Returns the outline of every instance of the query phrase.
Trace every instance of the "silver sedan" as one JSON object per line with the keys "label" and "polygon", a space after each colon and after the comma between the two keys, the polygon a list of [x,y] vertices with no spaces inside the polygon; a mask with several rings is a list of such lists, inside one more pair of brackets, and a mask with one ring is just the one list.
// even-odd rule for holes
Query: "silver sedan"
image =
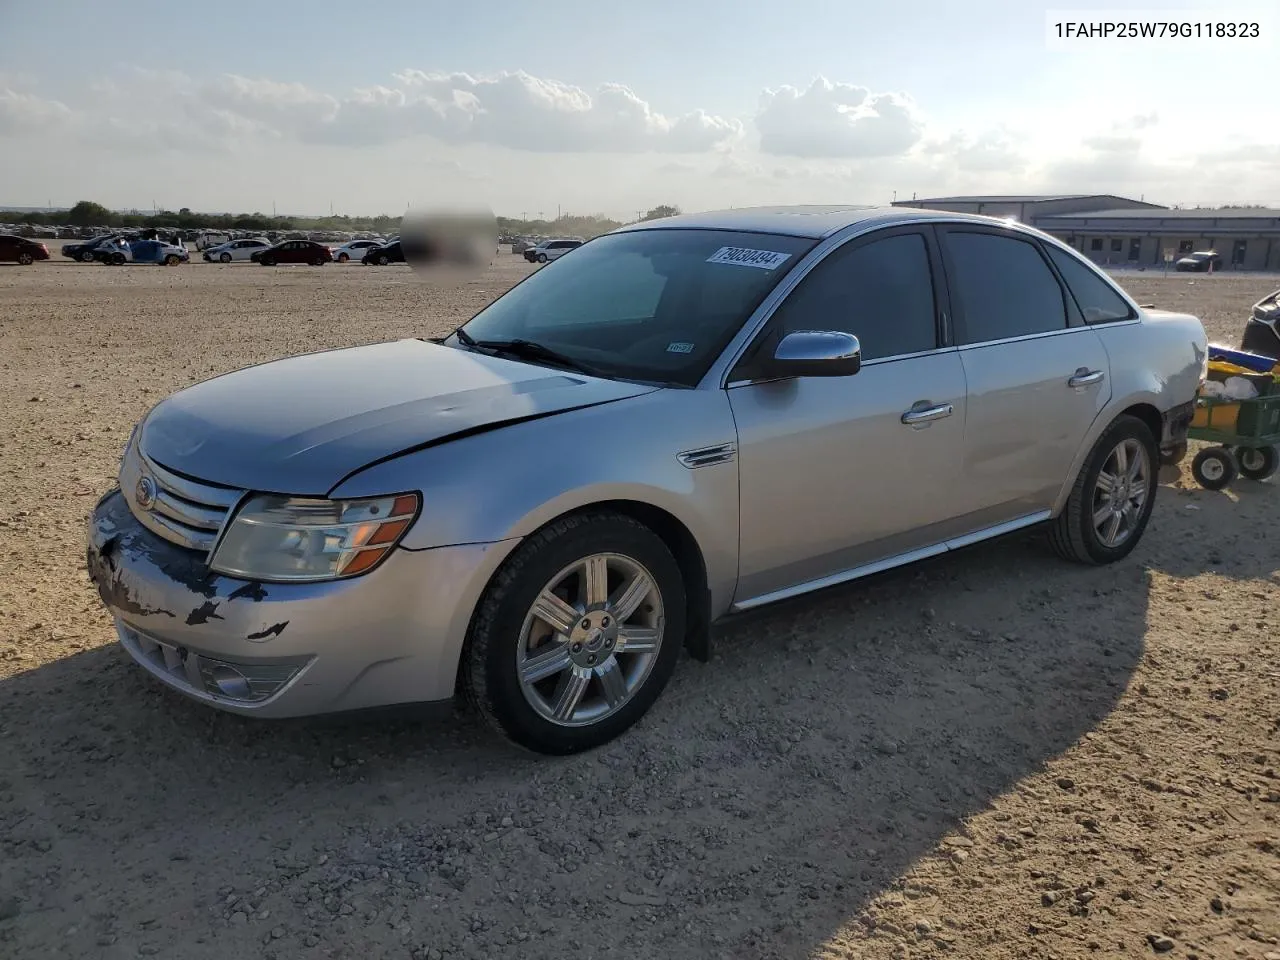
{"label": "silver sedan", "polygon": [[136,428],[123,455],[119,486],[98,502],[88,524],[88,565],[126,651],[161,682],[214,707],[260,717],[295,716],[465,696],[513,740],[539,752],[568,753],[603,744],[637,722],[659,696],[684,648],[706,662],[711,627],[729,615],[1038,525],[1062,556],[1091,565],[1118,562],[1135,549],[1152,513],[1159,459],[1181,449],[1208,354],[1197,318],[1144,309],[1071,248],[1024,226],[985,218],[920,210],[802,207],[737,210],[640,223],[593,240],[521,282],[445,339],[390,342],[285,359],[210,379],[160,401]]}

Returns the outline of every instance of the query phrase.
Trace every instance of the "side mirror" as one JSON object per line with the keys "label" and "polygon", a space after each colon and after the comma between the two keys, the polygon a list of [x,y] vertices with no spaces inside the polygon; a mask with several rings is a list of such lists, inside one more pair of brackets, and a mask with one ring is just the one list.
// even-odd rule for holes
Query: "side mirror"
{"label": "side mirror", "polygon": [[837,377],[855,375],[861,367],[861,350],[858,338],[850,333],[831,331],[797,331],[788,334],[779,342],[772,359],[765,364],[764,375],[770,378],[801,377]]}

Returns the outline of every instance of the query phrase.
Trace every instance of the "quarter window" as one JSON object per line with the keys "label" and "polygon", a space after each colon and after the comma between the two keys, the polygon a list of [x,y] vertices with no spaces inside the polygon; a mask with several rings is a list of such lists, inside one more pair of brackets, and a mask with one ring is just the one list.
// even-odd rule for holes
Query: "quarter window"
{"label": "quarter window", "polygon": [[1061,274],[1087,322],[1092,323],[1128,319],[1133,315],[1128,303],[1100,277],[1092,270],[1074,257],[1054,247],[1047,247],[1049,255]]}
{"label": "quarter window", "polygon": [[963,343],[979,343],[1064,329],[1067,325],[1065,303],[1061,287],[1036,247],[1028,242],[1011,237],[982,233],[950,231],[944,235],[949,259],[950,286],[963,314]]}
{"label": "quarter window", "polygon": [[800,330],[819,330],[849,332],[860,340],[864,360],[892,357],[936,348],[936,313],[929,258],[925,238],[919,233],[906,233],[867,242],[850,244],[831,253],[807,275],[773,315],[777,337]]}

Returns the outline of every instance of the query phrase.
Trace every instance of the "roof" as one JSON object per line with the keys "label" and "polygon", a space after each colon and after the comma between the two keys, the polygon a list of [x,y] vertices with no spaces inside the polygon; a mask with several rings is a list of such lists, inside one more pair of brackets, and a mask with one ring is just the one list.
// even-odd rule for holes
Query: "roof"
{"label": "roof", "polygon": [[1193,209],[1160,209],[1156,210],[1136,209],[1111,209],[1037,216],[1037,224],[1062,220],[1099,219],[1280,219],[1280,209],[1267,208],[1257,209],[1220,209],[1197,208]]}
{"label": "roof", "polygon": [[1072,194],[1070,195],[979,195],[920,198],[909,201],[895,201],[896,204],[941,203],[941,202],[952,203],[968,202],[973,203],[1030,203],[1078,199],[1086,199],[1097,196],[1111,196],[1092,194]]}
{"label": "roof", "polygon": [[626,225],[613,232],[652,229],[717,229],[779,234],[815,239],[820,239],[855,224],[881,219],[900,221],[904,219],[949,217],[984,220],[972,215],[924,209],[862,205],[794,205],[738,208],[681,215]]}

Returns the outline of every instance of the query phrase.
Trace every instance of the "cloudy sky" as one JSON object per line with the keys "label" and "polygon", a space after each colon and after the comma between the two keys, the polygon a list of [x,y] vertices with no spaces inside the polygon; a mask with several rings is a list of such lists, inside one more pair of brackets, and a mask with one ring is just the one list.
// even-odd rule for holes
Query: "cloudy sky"
{"label": "cloudy sky", "polygon": [[[661,202],[696,209],[778,202],[865,202],[956,193],[1109,192],[1173,204],[1256,202],[1280,206],[1280,150],[1275,149],[1275,88],[1250,65],[1264,48],[1259,42],[1174,40],[1138,44],[1088,39],[1062,49],[1047,40],[1047,11],[1072,5],[1026,0],[828,0],[650,0],[629,4],[551,0],[529,3],[445,3],[352,0],[231,4],[150,0],[40,3],[0,0],[0,139],[6,146],[0,205],[65,205],[88,198],[113,206],[303,213],[400,213],[410,204],[479,199],[505,215],[601,212],[622,219]],[[1215,13],[1249,18],[1266,8],[1263,33],[1280,32],[1280,4],[1213,4]],[[1130,5],[1091,0],[1092,17],[1132,10]],[[1165,13],[1206,9],[1180,0],[1161,0]]]}

